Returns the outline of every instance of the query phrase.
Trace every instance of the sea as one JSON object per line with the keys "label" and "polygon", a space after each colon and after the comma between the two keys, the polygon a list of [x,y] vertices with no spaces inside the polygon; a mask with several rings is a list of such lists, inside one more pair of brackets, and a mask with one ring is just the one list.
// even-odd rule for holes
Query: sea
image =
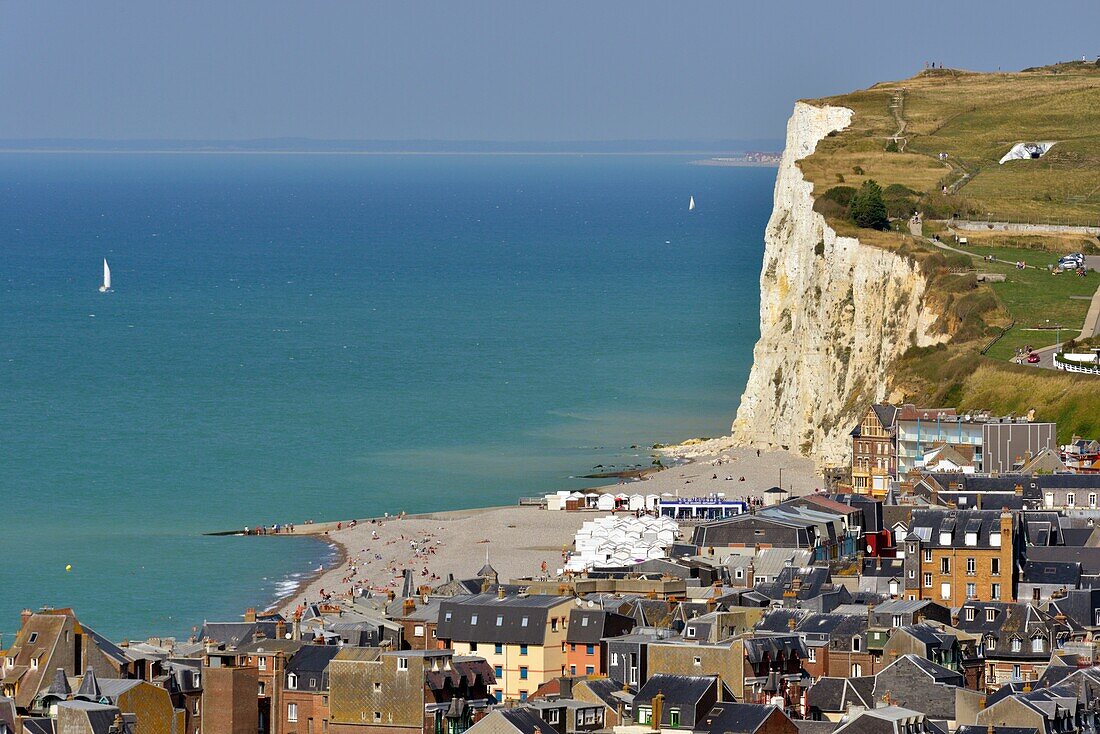
{"label": "sea", "polygon": [[[0,632],[10,641],[22,608],[72,607],[85,625],[116,639],[191,634],[205,621],[236,621],[247,606],[265,607],[334,555],[332,547],[313,538],[207,537],[206,532],[261,525],[508,504],[523,496],[593,485],[583,474],[649,465],[651,444],[727,433],[748,373],[758,332],[759,274],[775,169],[697,166],[680,156],[65,154],[0,154]],[[104,257],[113,271],[113,292],[99,293]]]}

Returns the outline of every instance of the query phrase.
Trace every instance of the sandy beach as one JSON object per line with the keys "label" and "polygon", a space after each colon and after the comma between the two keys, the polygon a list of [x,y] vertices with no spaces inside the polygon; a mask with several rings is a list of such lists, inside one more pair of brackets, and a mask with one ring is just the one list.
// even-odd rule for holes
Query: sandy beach
{"label": "sandy beach", "polygon": [[[295,593],[275,603],[275,609],[291,610],[300,603],[320,600],[323,592],[337,597],[350,595],[357,586],[378,593],[400,592],[405,569],[412,569],[416,585],[439,585],[451,574],[456,578],[473,578],[484,563],[487,554],[502,581],[540,574],[544,562],[550,573],[561,567],[563,550],[571,547],[576,529],[599,513],[552,511],[518,505],[501,507],[443,512],[426,515],[356,520],[354,526],[346,523],[296,527],[297,535],[309,531],[341,548],[336,564],[302,583]],[[814,473],[812,461],[779,450],[758,455],[756,449],[730,448],[720,441],[696,445],[676,447],[664,451],[666,463],[677,458],[690,461],[644,477],[596,487],[597,491],[622,491],[678,495],[683,497],[720,493],[731,499],[762,495],[763,491],[778,484],[781,468],[783,487],[800,496],[821,487],[821,478]]]}

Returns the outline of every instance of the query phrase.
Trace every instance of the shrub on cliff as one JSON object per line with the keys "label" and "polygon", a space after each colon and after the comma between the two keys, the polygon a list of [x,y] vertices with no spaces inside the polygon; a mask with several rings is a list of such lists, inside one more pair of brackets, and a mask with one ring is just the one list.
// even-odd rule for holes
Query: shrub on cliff
{"label": "shrub on cliff", "polygon": [[892,218],[907,218],[917,210],[920,193],[900,184],[895,183],[887,186],[883,191],[883,198],[887,208],[887,215]]}
{"label": "shrub on cliff", "polygon": [[886,230],[889,226],[888,214],[881,187],[873,180],[866,180],[852,199],[849,209],[852,220],[858,227],[881,230]]}
{"label": "shrub on cliff", "polygon": [[836,186],[827,190],[815,200],[813,209],[827,218],[849,218],[849,205],[856,193],[856,189],[850,186]]}

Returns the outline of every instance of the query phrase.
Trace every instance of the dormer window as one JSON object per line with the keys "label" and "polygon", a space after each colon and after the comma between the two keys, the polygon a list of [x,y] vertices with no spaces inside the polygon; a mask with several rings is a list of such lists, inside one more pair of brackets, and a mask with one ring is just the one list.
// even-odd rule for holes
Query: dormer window
{"label": "dormer window", "polygon": [[965,535],[965,542],[964,540],[966,546],[977,546],[978,542],[978,534],[975,532],[966,532]]}
{"label": "dormer window", "polygon": [[1032,652],[1044,652],[1044,647],[1045,641],[1042,636],[1036,636],[1032,638]]}
{"label": "dormer window", "polygon": [[990,534],[990,545],[993,547],[1000,547],[1002,542],[1001,533],[999,532],[995,532]]}
{"label": "dormer window", "polygon": [[975,608],[971,607],[967,607],[965,610],[965,619],[968,621],[973,621],[975,618],[976,612]]}
{"label": "dormer window", "polygon": [[1013,652],[1017,652],[1021,651],[1022,647],[1022,641],[1018,638],[1013,638],[1011,642],[1011,649]]}
{"label": "dormer window", "polygon": [[33,670],[37,670],[39,667],[39,659],[37,656],[31,658],[30,663],[30,668]]}
{"label": "dormer window", "polygon": [[949,532],[940,532],[939,537],[939,544],[942,545],[947,546],[951,545],[952,539],[952,534]]}
{"label": "dormer window", "polygon": [[496,619],[496,626],[498,626],[499,627],[503,625],[503,615],[498,615]]}
{"label": "dormer window", "polygon": [[200,688],[201,677],[200,673],[196,672],[192,672],[192,688]]}
{"label": "dormer window", "polygon": [[694,638],[695,636],[695,628],[692,626],[686,628],[686,636],[690,638]]}
{"label": "dormer window", "polygon": [[985,650],[990,651],[995,650],[996,646],[996,639],[991,635],[987,635],[985,639]]}
{"label": "dormer window", "polygon": [[27,644],[33,644],[37,641],[39,634],[36,632],[31,632],[27,640]]}
{"label": "dormer window", "polygon": [[988,608],[986,611],[986,621],[991,622],[995,621],[996,613],[996,608]]}
{"label": "dormer window", "polygon": [[478,616],[476,613],[471,615],[471,617],[470,622],[471,626],[476,626],[478,622]]}
{"label": "dormer window", "polygon": [[295,673],[290,673],[287,677],[287,685],[288,689],[295,690],[298,686],[298,677]]}

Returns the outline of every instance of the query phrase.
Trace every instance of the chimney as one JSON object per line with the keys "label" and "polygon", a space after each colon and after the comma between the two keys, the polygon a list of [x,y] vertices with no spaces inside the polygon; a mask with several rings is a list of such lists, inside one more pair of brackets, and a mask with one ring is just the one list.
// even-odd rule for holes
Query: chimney
{"label": "chimney", "polygon": [[788,628],[792,633],[795,629],[797,624],[795,617],[792,615],[788,620]]}
{"label": "chimney", "polygon": [[391,589],[387,591],[387,597],[389,601],[393,601],[395,599],[396,595],[394,590]]}
{"label": "chimney", "polygon": [[250,607],[245,610],[244,617],[244,621],[247,623],[255,623],[257,620],[257,615],[255,607]]}
{"label": "chimney", "polygon": [[402,611],[403,609],[403,615],[407,616],[416,610],[416,603],[414,599],[410,598],[403,599]]}
{"label": "chimney", "polygon": [[26,608],[21,611],[21,626],[25,627],[28,622],[33,615],[33,612],[29,609]]}
{"label": "chimney", "polygon": [[504,599],[506,595],[504,585],[498,585],[497,594],[497,599]]}
{"label": "chimney", "polygon": [[563,700],[568,700],[573,698],[572,687],[573,689],[573,678],[564,676],[559,679],[559,698]]}
{"label": "chimney", "polygon": [[1017,483],[1014,488],[1014,494],[1017,496],[1022,496],[1023,492],[1023,488],[1021,484]]}

